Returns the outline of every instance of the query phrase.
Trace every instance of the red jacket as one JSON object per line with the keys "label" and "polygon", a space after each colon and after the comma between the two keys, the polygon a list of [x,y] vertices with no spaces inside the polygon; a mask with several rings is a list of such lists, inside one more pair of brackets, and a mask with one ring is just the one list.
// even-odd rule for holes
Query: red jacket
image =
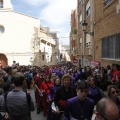
{"label": "red jacket", "polygon": [[113,75],[112,82],[116,82],[116,75],[119,75],[120,73],[120,71],[118,70],[114,70]]}
{"label": "red jacket", "polygon": [[39,88],[42,93],[42,89],[46,95],[48,95],[50,91],[50,88],[53,84],[53,82],[45,82],[47,83],[43,82],[42,83]]}

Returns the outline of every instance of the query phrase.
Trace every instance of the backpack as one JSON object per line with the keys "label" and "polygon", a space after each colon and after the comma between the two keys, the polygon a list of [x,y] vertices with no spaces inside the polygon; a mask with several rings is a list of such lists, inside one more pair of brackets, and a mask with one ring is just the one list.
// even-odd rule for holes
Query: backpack
{"label": "backpack", "polygon": [[25,74],[25,79],[30,82],[31,82],[32,78],[31,72],[30,74],[29,72]]}

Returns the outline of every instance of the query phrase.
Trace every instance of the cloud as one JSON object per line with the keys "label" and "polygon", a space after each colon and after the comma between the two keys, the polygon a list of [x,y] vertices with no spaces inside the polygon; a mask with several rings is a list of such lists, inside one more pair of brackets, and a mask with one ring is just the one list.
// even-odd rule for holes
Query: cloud
{"label": "cloud", "polygon": [[51,26],[51,25],[56,26],[60,26],[66,23],[67,22],[71,23],[70,22],[70,20],[71,10],[76,8],[76,0],[51,0],[47,6],[41,10],[40,11],[40,19],[46,23]]}
{"label": "cloud", "polygon": [[[49,29],[51,30],[60,31],[60,34],[67,35],[67,37],[70,30],[71,10],[76,9],[77,5],[77,0],[25,0],[23,1],[30,5],[36,7],[37,7],[37,9],[39,13],[38,19],[39,18],[41,22],[41,23],[43,26],[51,28]],[[40,6],[42,7],[39,7]]]}

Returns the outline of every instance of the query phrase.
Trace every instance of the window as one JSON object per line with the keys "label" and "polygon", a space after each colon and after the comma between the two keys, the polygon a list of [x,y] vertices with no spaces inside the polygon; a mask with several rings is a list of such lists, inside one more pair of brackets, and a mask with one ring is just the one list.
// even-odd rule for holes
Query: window
{"label": "window", "polygon": [[82,4],[82,0],[79,0],[79,4]]}
{"label": "window", "polygon": [[42,55],[42,59],[44,62],[44,55]]}
{"label": "window", "polygon": [[112,0],[104,0],[104,6],[109,5],[107,4],[111,3]]}
{"label": "window", "polygon": [[90,0],[89,0],[87,4],[86,5],[86,16],[87,18],[90,14]]}
{"label": "window", "polygon": [[3,0],[0,0],[0,8],[3,8]]}
{"label": "window", "polygon": [[102,39],[102,58],[115,59],[120,59],[120,39],[119,41],[120,37],[120,34],[115,35],[111,36],[110,36]]}
{"label": "window", "polygon": [[51,63],[52,61],[52,54],[51,56]]}
{"label": "window", "polygon": [[80,22],[80,26],[82,26],[82,13],[80,16],[80,21],[79,19]]}
{"label": "window", "polygon": [[90,35],[88,34],[86,34],[86,48],[89,48],[90,46]]}
{"label": "window", "polygon": [[79,48],[82,49],[82,36],[79,40]]}

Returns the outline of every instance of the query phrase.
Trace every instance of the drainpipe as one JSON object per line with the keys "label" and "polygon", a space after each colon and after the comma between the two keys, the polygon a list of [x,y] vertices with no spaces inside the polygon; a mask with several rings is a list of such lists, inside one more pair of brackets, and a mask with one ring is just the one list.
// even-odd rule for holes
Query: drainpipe
{"label": "drainpipe", "polygon": [[[91,4],[90,9],[91,9],[90,20],[90,31],[93,32],[94,32],[94,27],[95,15],[94,10],[95,12],[94,8],[95,10],[94,6],[95,8],[94,4],[94,0],[90,0],[90,6]],[[95,44],[94,35],[91,35],[91,48],[92,52],[93,60],[95,60]]]}

